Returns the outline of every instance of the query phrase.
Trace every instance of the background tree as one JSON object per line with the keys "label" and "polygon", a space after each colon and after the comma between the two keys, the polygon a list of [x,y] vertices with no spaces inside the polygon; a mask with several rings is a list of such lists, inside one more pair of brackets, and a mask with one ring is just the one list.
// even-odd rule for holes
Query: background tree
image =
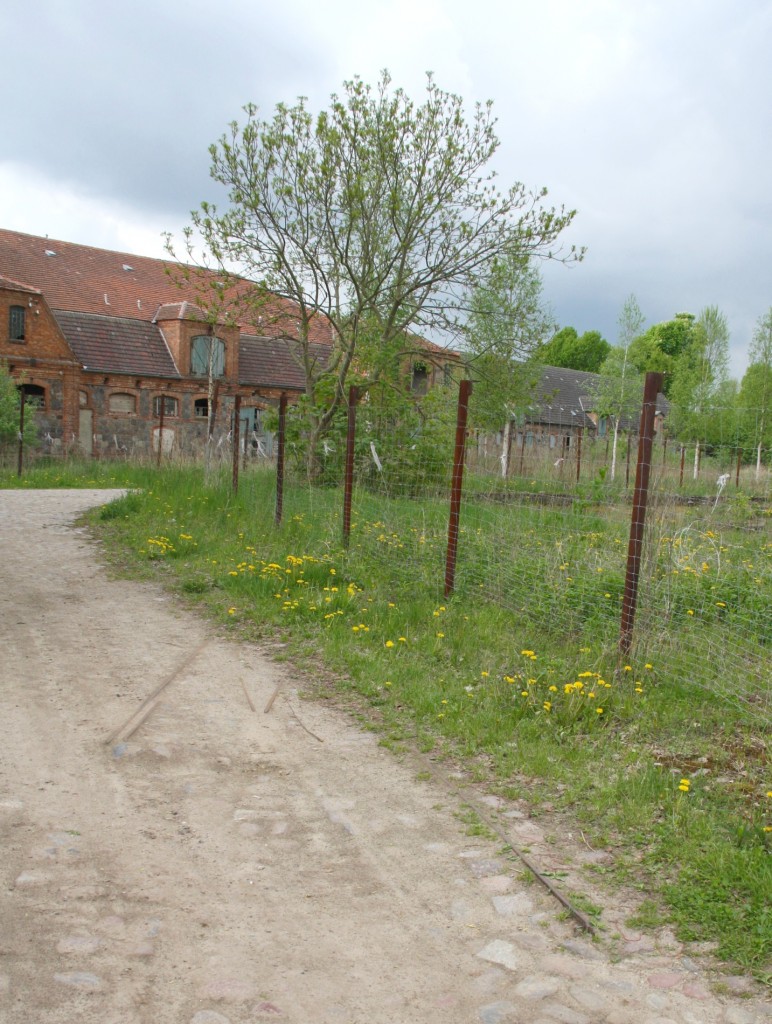
{"label": "background tree", "polygon": [[554,320],[543,299],[543,284],[538,268],[532,259],[515,255],[495,260],[486,276],[472,293],[465,357],[470,374],[475,383],[470,403],[470,420],[475,427],[489,431],[508,430],[519,406],[524,404],[537,375],[532,356],[553,328]]}
{"label": "background tree", "polygon": [[678,360],[693,345],[695,333],[695,316],[690,313],[679,313],[671,320],[653,325],[644,333],[635,338],[629,348],[629,357],[640,373],[653,372],[665,373],[664,393],[669,396],[674,382],[674,373]]}
{"label": "background tree", "polygon": [[618,344],[611,349],[600,370],[600,377],[595,391],[598,415],[609,418],[613,423],[613,438],[610,479],[615,480],[619,432],[623,421],[633,419],[640,408],[643,385],[643,375],[629,356],[632,346],[641,333],[646,321],[635,296],[631,294],[626,300],[618,319]]}
{"label": "background tree", "polygon": [[[270,318],[273,332],[283,336],[305,375],[309,473],[314,474],[321,439],[335,416],[364,336],[376,336],[387,351],[413,333],[455,338],[464,325],[471,290],[496,259],[537,256],[572,259],[582,255],[572,250],[562,256],[554,246],[575,213],[542,205],[547,190],[530,191],[520,182],[500,192],[487,165],[499,145],[491,103],[477,106],[468,120],[460,97],[442,91],[428,75],[425,100],[418,106],[400,89],[393,90],[386,71],[374,89],[357,78],[344,84],[342,96],[332,95],[330,107],[314,118],[301,98],[295,106],[278,105],[272,119],[260,120],[256,106],[247,105],[245,124],[232,123],[229,132],[210,148],[212,178],[227,188],[230,206],[223,212],[204,202],[185,235],[189,256],[194,256],[196,233],[204,243],[204,264],[233,286],[234,316],[263,333]],[[316,343],[325,331],[333,344],[322,356]],[[254,282],[254,288],[241,287],[232,275]]]}
{"label": "background tree", "polygon": [[[0,362],[0,442],[5,444],[18,441],[20,416],[20,397],[19,386],[22,382],[11,377],[5,365]],[[37,438],[37,428],[35,418],[35,405],[29,401],[25,401],[25,422],[24,437],[26,443],[34,443]]]}
{"label": "background tree", "polygon": [[759,318],[749,350],[750,363],[741,383],[738,401],[744,436],[748,444],[756,448],[756,480],[760,478],[763,448],[772,447],[772,306],[765,314]]}
{"label": "background tree", "polygon": [[669,418],[673,430],[684,439],[700,443],[720,443],[726,441],[729,422],[726,416],[720,414],[724,386],[727,380],[729,331],[726,318],[715,305],[702,310],[692,327],[687,340],[673,360],[669,390],[669,396],[673,404]]}
{"label": "background tree", "polygon": [[595,373],[599,372],[604,360],[608,357],[611,347],[598,331],[588,331],[579,336],[575,328],[568,326],[558,331],[551,339],[540,347],[537,358],[545,365],[560,367]]}

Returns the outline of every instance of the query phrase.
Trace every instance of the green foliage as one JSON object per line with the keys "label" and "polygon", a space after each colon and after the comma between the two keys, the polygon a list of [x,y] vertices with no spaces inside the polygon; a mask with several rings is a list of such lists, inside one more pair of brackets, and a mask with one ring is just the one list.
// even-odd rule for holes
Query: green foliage
{"label": "green foliage", "polygon": [[552,326],[552,317],[543,304],[541,276],[532,261],[520,256],[497,259],[486,277],[472,292],[466,358],[467,367],[474,383],[470,406],[470,420],[473,426],[489,431],[497,431],[510,419],[529,394],[538,372],[529,360]]}
{"label": "green foliage", "polygon": [[[368,379],[379,380],[383,367],[377,352],[410,348],[410,334],[459,331],[466,319],[469,293],[498,258],[526,259],[534,254],[557,258],[555,243],[575,213],[543,206],[546,190],[529,191],[520,182],[500,192],[487,165],[499,146],[491,104],[478,105],[467,118],[461,98],[440,89],[429,74],[423,103],[416,103],[400,89],[393,90],[386,71],[373,89],[358,78],[344,83],[342,96],[333,95],[328,109],[313,116],[302,97],[294,107],[279,103],[272,118],[261,119],[254,104],[245,106],[246,123],[232,122],[229,132],[210,148],[212,178],[227,188],[230,206],[224,213],[205,202],[192,221],[219,276],[233,283],[232,267],[258,287],[236,287],[239,319],[264,334],[267,323],[286,338],[304,374],[309,422],[309,472],[316,472],[315,453],[343,401],[349,373],[356,368]],[[320,333],[329,332],[334,346],[327,359],[314,347]],[[190,254],[193,248],[192,228],[186,235]]]}
{"label": "green foliage", "polygon": [[[0,362],[0,442],[7,443],[18,439],[19,435],[20,411],[20,403],[19,382],[10,376],[5,366]],[[26,443],[34,443],[37,438],[37,430],[35,420],[35,406],[26,401],[25,408],[24,439]]]}
{"label": "green foliage", "polygon": [[543,364],[595,373],[599,371],[610,350],[610,344],[596,331],[588,331],[579,336],[575,328],[569,326],[561,329],[545,344],[538,349],[537,357]]}
{"label": "green foliage", "polygon": [[772,446],[772,307],[758,320],[749,351],[750,364],[743,378],[738,398],[739,414],[741,418],[743,435],[747,445],[767,447]]}

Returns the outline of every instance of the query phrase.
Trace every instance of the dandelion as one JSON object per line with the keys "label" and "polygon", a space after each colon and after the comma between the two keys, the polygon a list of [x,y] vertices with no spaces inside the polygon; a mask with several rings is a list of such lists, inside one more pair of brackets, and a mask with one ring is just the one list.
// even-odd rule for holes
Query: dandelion
{"label": "dandelion", "polygon": [[235,607],[231,607],[227,610],[229,615],[233,615],[235,614],[237,609]]}
{"label": "dandelion", "polygon": [[625,665],[623,669],[624,672],[630,672],[632,671],[632,667],[629,665]]}
{"label": "dandelion", "polygon": [[401,643],[406,643],[407,641],[405,637],[404,636],[400,636],[397,640]]}
{"label": "dandelion", "polygon": [[680,792],[688,793],[690,789],[690,780],[686,778],[681,778],[678,788]]}
{"label": "dandelion", "polygon": [[392,686],[392,682],[389,680],[388,680],[384,682],[384,686],[387,687],[387,688]]}
{"label": "dandelion", "polygon": [[601,715],[604,713],[604,709],[601,707],[597,707],[596,709],[596,713],[597,715]]}
{"label": "dandelion", "polygon": [[693,609],[688,609],[687,611],[687,615],[690,616],[694,616],[695,613]]}
{"label": "dandelion", "polygon": [[548,712],[551,710],[552,704],[550,701],[545,701],[543,704],[543,708]]}
{"label": "dandelion", "polygon": [[521,696],[524,697],[528,697],[529,693],[527,690],[523,690],[522,692],[521,690]]}
{"label": "dandelion", "polygon": [[481,676],[482,678],[486,678],[489,677],[489,672],[485,670],[481,671]]}
{"label": "dandelion", "polygon": [[534,656],[534,650],[524,649],[522,650],[521,651],[521,655],[530,658]]}
{"label": "dandelion", "polygon": [[385,647],[388,648],[393,648],[394,646],[394,642],[395,641],[389,640],[385,642]]}
{"label": "dandelion", "polygon": [[653,669],[653,664],[650,663],[646,663],[644,667],[645,667],[645,669],[649,670]]}
{"label": "dandelion", "polygon": [[445,637],[445,634],[442,632],[437,632],[436,635],[436,637],[441,639]]}

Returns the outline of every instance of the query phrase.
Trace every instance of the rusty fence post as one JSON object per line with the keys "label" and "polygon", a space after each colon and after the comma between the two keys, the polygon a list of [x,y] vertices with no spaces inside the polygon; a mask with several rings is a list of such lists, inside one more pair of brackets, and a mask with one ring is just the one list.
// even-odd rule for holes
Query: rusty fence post
{"label": "rusty fence post", "polygon": [[162,456],[165,407],[165,397],[162,393],[159,399],[159,428],[158,441],[157,464],[160,467]]}
{"label": "rusty fence post", "polygon": [[349,389],[346,450],[344,476],[343,534],[343,542],[344,548],[348,548],[350,540],[351,518],[351,508],[353,488],[354,462],[354,454],[356,431],[356,406],[359,395],[358,387],[352,385]]}
{"label": "rusty fence post", "polygon": [[285,455],[285,443],[287,398],[286,394],[281,394],[279,401],[279,418],[277,438],[276,490],[275,521],[276,526],[281,525],[283,510],[283,498]]}
{"label": "rusty fence post", "polygon": [[232,438],[233,442],[232,459],[232,488],[234,495],[238,493],[239,477],[240,435],[240,418],[241,396],[237,394],[234,398],[233,423],[233,433]]}
{"label": "rusty fence post", "polygon": [[579,426],[577,434],[577,444],[576,467],[576,482],[578,483],[580,479],[581,468],[582,446],[583,428]]}
{"label": "rusty fence post", "polygon": [[652,456],[653,432],[657,395],[662,389],[664,377],[661,373],[646,373],[640,422],[638,451],[625,584],[622,611],[619,647],[621,655],[627,655],[631,648],[636,610],[645,521]]}
{"label": "rusty fence post", "polygon": [[743,454],[743,448],[739,447],[737,451],[736,475],[736,479],[735,483],[737,488],[739,488],[740,478],[741,463]]}
{"label": "rusty fence post", "polygon": [[23,445],[24,425],[25,403],[25,386],[23,383],[19,386],[20,404],[18,442],[18,456],[17,473],[18,477],[22,477],[23,467]]}
{"label": "rusty fence post", "polygon": [[458,542],[460,513],[465,455],[465,442],[469,400],[472,390],[472,382],[468,380],[461,380],[459,390],[458,406],[451,493],[444,594],[447,598],[454,590]]}

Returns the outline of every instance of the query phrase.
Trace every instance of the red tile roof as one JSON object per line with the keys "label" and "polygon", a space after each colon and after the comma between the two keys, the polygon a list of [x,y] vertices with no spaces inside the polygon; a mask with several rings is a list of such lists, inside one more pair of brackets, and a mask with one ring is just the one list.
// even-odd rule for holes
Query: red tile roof
{"label": "red tile roof", "polygon": [[66,340],[84,369],[96,372],[162,377],[179,379],[180,375],[158,327],[146,321],[100,315],[78,313],[64,310],[52,310]]}
{"label": "red tile roof", "polygon": [[[305,379],[303,370],[293,358],[291,350],[291,342],[280,339],[242,335],[240,340],[239,355],[239,382],[244,385],[270,387],[300,391],[305,390]],[[330,351],[328,346],[317,345],[313,348],[315,356],[324,364]]]}
{"label": "red tile roof", "polygon": [[[219,280],[215,272],[204,272],[175,262],[122,253],[0,229],[0,274],[42,291],[50,307],[55,309],[140,320],[152,320],[162,306],[180,304],[186,291],[185,274],[190,274],[189,297],[195,298],[195,277],[204,282]],[[291,303],[277,297],[263,305],[262,328],[266,333],[278,335],[292,326],[293,308]],[[329,326],[320,316],[313,326],[313,340],[322,344],[331,342]],[[231,292],[235,294],[251,286],[247,281],[237,281]],[[242,327],[249,329],[248,317],[240,318]]]}

